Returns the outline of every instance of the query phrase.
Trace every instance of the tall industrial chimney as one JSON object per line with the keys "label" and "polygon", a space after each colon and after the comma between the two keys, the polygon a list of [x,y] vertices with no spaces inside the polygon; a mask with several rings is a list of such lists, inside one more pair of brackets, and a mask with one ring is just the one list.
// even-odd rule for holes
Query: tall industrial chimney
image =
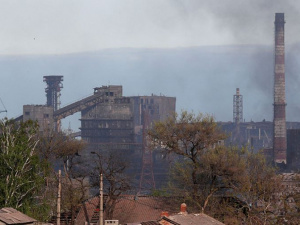
{"label": "tall industrial chimney", "polygon": [[284,23],[285,25],[284,17],[284,13],[275,13],[275,56],[274,81],[274,119],[273,123],[274,129],[273,145],[274,155],[274,159],[275,163],[286,163],[286,152],[287,148],[286,135],[286,114],[285,110],[286,106],[285,91],[285,58],[284,35]]}

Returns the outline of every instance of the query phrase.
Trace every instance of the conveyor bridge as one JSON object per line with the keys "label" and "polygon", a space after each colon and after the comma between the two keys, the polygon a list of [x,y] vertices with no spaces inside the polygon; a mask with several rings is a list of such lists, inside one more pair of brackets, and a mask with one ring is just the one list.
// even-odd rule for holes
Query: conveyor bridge
{"label": "conveyor bridge", "polygon": [[101,103],[105,102],[106,99],[107,101],[106,95],[103,93],[95,93],[95,94],[70,104],[55,111],[54,112],[53,116],[55,121],[57,121],[67,117],[88,108],[97,104],[97,103]]}

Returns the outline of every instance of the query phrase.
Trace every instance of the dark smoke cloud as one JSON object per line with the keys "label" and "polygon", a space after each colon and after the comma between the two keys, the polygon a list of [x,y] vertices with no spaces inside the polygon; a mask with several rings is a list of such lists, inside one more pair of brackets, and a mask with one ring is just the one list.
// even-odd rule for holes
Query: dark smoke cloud
{"label": "dark smoke cloud", "polygon": [[[286,39],[292,42],[297,42],[299,38],[294,35],[296,34],[300,35],[300,29],[298,25],[300,6],[300,2],[292,0],[283,1],[281,0],[249,0],[235,1],[237,0],[207,1],[191,0],[193,1],[175,1],[174,6],[181,15],[180,19],[184,19],[197,22],[200,29],[208,24],[214,26],[215,31],[230,35],[232,42],[230,43],[253,44],[267,43],[272,40],[273,30],[274,14],[277,12],[281,12],[285,13],[287,23],[287,27],[286,31],[289,37]],[[201,20],[203,15],[206,15],[206,20]]]}

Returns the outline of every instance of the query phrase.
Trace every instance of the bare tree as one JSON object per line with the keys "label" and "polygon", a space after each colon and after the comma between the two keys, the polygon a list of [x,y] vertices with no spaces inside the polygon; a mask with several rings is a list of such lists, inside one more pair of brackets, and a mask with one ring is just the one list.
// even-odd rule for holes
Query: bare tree
{"label": "bare tree", "polygon": [[[99,174],[103,173],[104,183],[104,191],[108,197],[105,203],[105,210],[107,219],[112,219],[115,208],[120,195],[130,190],[131,188],[130,184],[131,180],[127,174],[126,176],[126,170],[129,166],[125,159],[121,157],[117,151],[110,151],[108,152],[103,152],[99,153],[93,152],[92,153],[97,155],[98,159],[95,160],[96,166],[96,173],[93,174],[94,176],[99,178]],[[97,180],[96,185],[100,184]]]}
{"label": "bare tree", "polygon": [[[276,169],[266,163],[266,161],[260,153],[254,154],[246,148],[239,149],[234,147],[227,147],[219,143],[226,137],[218,128],[212,116],[197,115],[183,111],[179,116],[171,117],[165,121],[156,123],[153,128],[149,133],[152,139],[154,146],[160,149],[166,154],[171,154],[177,156],[177,161],[174,162],[171,170],[168,191],[177,196],[181,196],[197,206],[198,210],[211,213],[224,220],[224,217],[237,217],[237,221],[244,221],[245,224],[250,224],[256,221],[256,224],[266,224],[276,212],[271,210],[275,208],[274,196],[280,185],[276,175]],[[218,207],[221,203],[228,210],[220,212],[220,208]]]}

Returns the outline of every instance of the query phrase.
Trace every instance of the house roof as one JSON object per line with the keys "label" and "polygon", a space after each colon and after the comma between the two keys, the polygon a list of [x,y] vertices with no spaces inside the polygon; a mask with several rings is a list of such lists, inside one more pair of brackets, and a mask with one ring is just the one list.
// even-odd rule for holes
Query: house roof
{"label": "house roof", "polygon": [[[157,197],[145,196],[123,195],[118,200],[114,212],[113,219],[118,219],[120,224],[135,225],[158,225],[162,224],[177,225],[187,225],[185,224],[194,225],[198,224],[205,225],[224,225],[224,224],[211,217],[207,215],[202,213],[198,214],[178,213],[179,208],[172,198]],[[84,225],[87,218],[92,223],[97,223],[99,218],[99,196],[97,196],[88,200],[84,203],[85,209],[82,206],[76,218],[76,225]],[[172,216],[165,217],[164,215],[162,218],[162,212],[164,212],[166,211]],[[104,203],[107,199],[107,196],[104,196]],[[104,210],[104,220],[106,215]]]}
{"label": "house roof", "polygon": [[11,208],[4,208],[0,209],[0,221],[4,222],[6,224],[23,224],[32,223],[36,221],[36,220],[22,213],[15,209]]}
{"label": "house roof", "polygon": [[[151,223],[149,225],[161,218],[161,213],[166,210],[172,213],[178,212],[178,207],[174,208],[174,204],[171,204],[172,199],[169,199],[160,197],[142,196],[127,195],[125,196],[121,196],[117,201],[112,220],[113,219],[118,219],[120,224],[132,223],[136,223],[140,224],[140,221],[149,221]],[[97,196],[85,202],[86,214],[82,206],[76,218],[76,225],[84,225],[84,222],[88,220],[85,219],[88,218],[91,223],[97,222],[99,217],[99,197]],[[104,210],[104,220],[106,215]]]}
{"label": "house roof", "polygon": [[166,221],[170,223],[168,224],[181,225],[187,225],[185,224],[194,225],[199,225],[197,224],[206,225],[224,225],[224,223],[220,222],[217,220],[207,215],[202,213],[198,214],[179,214],[181,213],[167,217],[163,217],[160,221]]}

